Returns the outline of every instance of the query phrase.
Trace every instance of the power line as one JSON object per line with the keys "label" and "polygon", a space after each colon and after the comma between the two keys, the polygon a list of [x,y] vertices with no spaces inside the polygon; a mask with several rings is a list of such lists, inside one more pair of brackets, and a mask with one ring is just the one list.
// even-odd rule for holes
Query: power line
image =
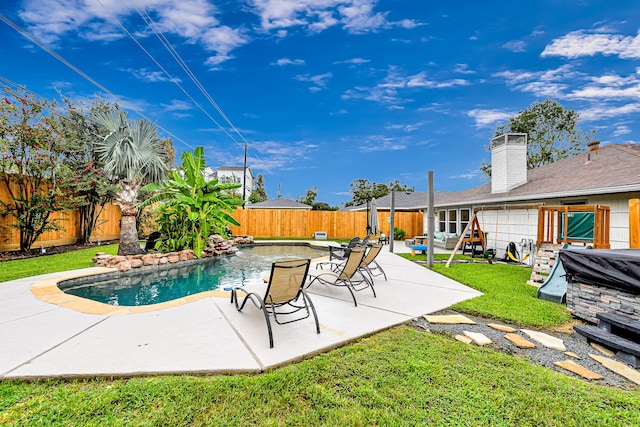
{"label": "power line", "polygon": [[[142,9],[136,7],[136,10],[141,17],[167,50],[180,66],[183,70],[205,97],[225,120],[241,139],[243,142],[247,142],[245,138],[233,124],[194,74],[164,34],[160,31],[155,23],[148,13]],[[134,0],[135,4],[139,1]]]}
{"label": "power line", "polygon": [[[246,153],[249,143],[241,133],[230,120],[216,102],[192,71],[163,33],[159,29],[149,14],[145,10],[140,8],[137,0],[132,1],[138,5],[133,5],[140,16],[160,41],[174,59],[205,97],[241,139],[244,143],[245,160],[246,158]],[[223,128],[218,125],[227,135],[229,135]],[[240,145],[233,137],[232,140]],[[256,158],[261,160],[257,153]],[[245,162],[245,171],[246,169],[246,160]],[[270,172],[268,167],[266,171]]]}
{"label": "power line", "polygon": [[48,53],[91,83],[114,98],[129,109],[135,112],[140,116],[148,120],[157,124],[160,129],[161,129],[174,139],[180,142],[185,146],[191,149],[196,148],[166,129],[136,109],[130,104],[119,97],[78,68],[76,67],[56,52],[51,49],[30,33],[16,24],[3,14],[0,12],[0,19],[16,31]]}
{"label": "power line", "polygon": [[[164,68],[160,63],[139,41],[135,36],[128,31],[120,21],[115,16],[111,15],[111,19],[118,24],[118,25],[138,46],[164,73],[192,102],[210,119],[214,122],[215,125],[219,128],[231,139],[235,142],[238,143],[217,121],[204,108],[192,95],[188,93],[186,89]],[[100,0],[97,1],[103,8],[107,9]]]}

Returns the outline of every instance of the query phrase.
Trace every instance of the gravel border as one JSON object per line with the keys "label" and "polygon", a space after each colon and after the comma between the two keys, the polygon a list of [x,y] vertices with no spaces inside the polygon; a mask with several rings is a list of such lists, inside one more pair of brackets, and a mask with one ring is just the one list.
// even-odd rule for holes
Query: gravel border
{"label": "gravel border", "polygon": [[[451,325],[447,324],[431,324],[423,316],[413,321],[414,325],[428,332],[442,332],[454,339],[454,336],[465,331],[482,333],[494,342],[485,346],[512,356],[527,360],[535,364],[547,367],[561,373],[590,383],[615,387],[629,390],[639,388],[636,384],[606,368],[589,356],[589,354],[603,355],[575,333],[569,334],[555,331],[541,330],[528,327],[523,329],[538,330],[555,337],[562,339],[567,351],[577,354],[581,359],[575,359],[564,354],[564,352],[545,347],[531,339],[525,334],[519,331],[519,327],[500,321],[470,316],[466,314],[462,315],[476,322],[476,325],[458,324]],[[523,350],[504,338],[505,332],[494,329],[486,325],[488,323],[500,324],[513,327],[518,330],[518,334],[536,344],[536,348]],[[603,376],[604,380],[587,380],[578,375],[554,365],[557,361],[572,360],[584,367]],[[447,314],[461,314],[451,311],[444,312],[434,313],[434,315]]]}

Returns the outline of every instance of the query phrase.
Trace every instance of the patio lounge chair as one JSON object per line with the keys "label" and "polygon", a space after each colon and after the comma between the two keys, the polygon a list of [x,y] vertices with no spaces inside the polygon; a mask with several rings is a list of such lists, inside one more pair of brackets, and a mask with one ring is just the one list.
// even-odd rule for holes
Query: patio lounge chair
{"label": "patio lounge chair", "polygon": [[370,287],[375,297],[376,297],[375,289],[367,277],[363,275],[360,269],[365,253],[366,247],[357,247],[352,248],[347,259],[344,263],[340,264],[336,271],[317,269],[309,274],[312,279],[305,287],[306,288],[317,282],[317,283],[334,286],[346,287],[349,291],[353,299],[355,307],[357,303],[354,291],[359,291]]}
{"label": "patio lounge chair", "polygon": [[[383,245],[382,243],[374,243],[369,246],[369,248],[364,257],[358,269],[362,272],[366,272],[371,280],[372,282],[374,276],[383,275],[386,282],[387,279],[386,274],[380,265],[375,260],[379,253],[381,252]],[[335,272],[344,267],[344,262],[327,261],[316,264],[317,268],[323,269],[328,266],[331,271]]]}
{"label": "patio lounge chair", "polygon": [[383,275],[386,282],[387,279],[386,274],[382,268],[375,259],[381,251],[384,243],[374,243],[370,248],[363,259],[359,268],[361,271],[365,271],[373,282],[373,276]]}
{"label": "patio lounge chair", "polygon": [[353,238],[346,244],[342,243],[340,247],[329,246],[330,256],[330,260],[337,259],[341,260],[345,260],[348,256],[351,249],[359,245],[361,239],[357,236]]}
{"label": "patio lounge chair", "polygon": [[[231,294],[231,302],[235,303],[236,309],[242,311],[247,301],[251,301],[255,306],[263,311],[268,331],[270,348],[273,348],[273,334],[270,319],[271,315],[276,322],[281,325],[308,318],[313,312],[317,333],[320,333],[319,321],[313,303],[303,288],[309,269],[310,259],[297,259],[272,263],[271,273],[265,290],[264,284],[249,285],[242,287],[233,287]],[[246,294],[241,304],[238,299],[238,291]],[[294,317],[290,317],[299,312],[303,313]]]}

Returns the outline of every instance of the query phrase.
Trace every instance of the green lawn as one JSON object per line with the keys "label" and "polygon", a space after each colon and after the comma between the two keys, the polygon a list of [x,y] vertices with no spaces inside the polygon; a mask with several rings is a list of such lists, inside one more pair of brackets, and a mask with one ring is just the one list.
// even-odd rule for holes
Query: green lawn
{"label": "green lawn", "polygon": [[85,268],[93,266],[92,258],[98,252],[103,252],[114,255],[118,252],[118,244],[112,244],[84,249],[60,254],[49,255],[32,258],[2,262],[0,272],[0,282],[49,273]]}
{"label": "green lawn", "polygon": [[[365,426],[377,425],[498,426],[640,426],[640,390],[628,391],[590,384],[493,350],[462,344],[444,335],[426,333],[402,326],[374,335],[342,348],[263,374],[201,377],[185,376],[164,376],[115,380],[103,379],[66,381],[54,380],[30,382],[0,381],[0,425],[133,425],[137,426],[228,425],[342,425]],[[459,310],[525,325],[559,324],[558,313],[566,314],[560,305],[538,304],[534,296],[521,289],[528,276],[527,269],[515,265],[454,264],[444,273],[482,291],[486,295],[454,307]],[[90,263],[92,254],[67,254],[78,262]],[[444,270],[444,265],[436,265],[436,270]],[[513,304],[528,306],[514,309]]]}

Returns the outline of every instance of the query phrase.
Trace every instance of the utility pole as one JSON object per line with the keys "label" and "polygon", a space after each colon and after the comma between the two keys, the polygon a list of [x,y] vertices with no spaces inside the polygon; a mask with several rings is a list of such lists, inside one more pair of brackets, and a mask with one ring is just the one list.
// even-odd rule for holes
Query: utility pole
{"label": "utility pole", "polygon": [[243,209],[244,209],[246,202],[246,182],[247,162],[247,143],[245,140],[244,147],[244,154],[243,175]]}
{"label": "utility pole", "polygon": [[428,171],[428,209],[427,228],[428,242],[427,259],[429,268],[433,267],[434,261],[434,245],[435,223],[434,196],[434,184],[433,179],[434,175],[433,171]]}
{"label": "utility pole", "polygon": [[393,253],[395,233],[394,232],[394,226],[395,204],[395,190],[391,190],[391,196],[390,219],[390,228],[389,245],[389,249],[391,253]]}

